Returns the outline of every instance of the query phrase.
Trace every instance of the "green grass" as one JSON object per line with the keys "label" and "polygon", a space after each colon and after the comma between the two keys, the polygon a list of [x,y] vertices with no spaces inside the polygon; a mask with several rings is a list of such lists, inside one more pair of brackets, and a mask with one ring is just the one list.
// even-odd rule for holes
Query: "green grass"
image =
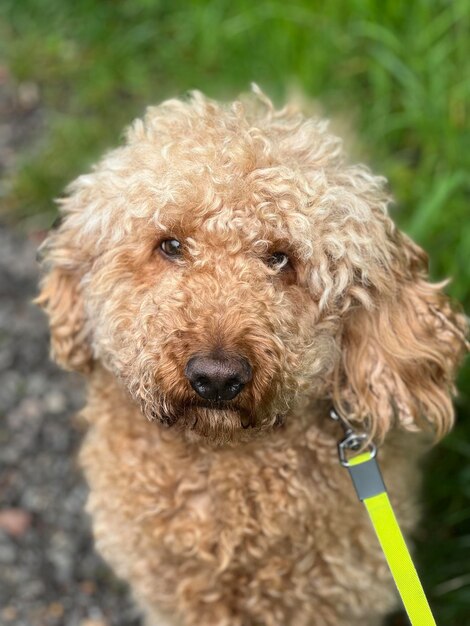
{"label": "green grass", "polygon": [[[11,74],[17,82],[33,82],[39,86],[45,121],[40,138],[25,149],[3,201],[9,216],[24,225],[47,223],[55,212],[51,199],[59,195],[65,183],[82,171],[105,148],[118,143],[122,126],[141,113],[145,105],[196,87],[215,97],[232,97],[255,80],[279,103],[295,88],[321,102],[324,110],[351,126],[358,137],[357,154],[387,176],[397,201],[395,216],[400,225],[431,253],[433,278],[454,277],[449,292],[470,307],[470,178],[470,141],[469,118],[470,86],[470,5],[467,0],[352,0],[348,2],[220,0],[120,0],[2,0],[0,11],[0,54],[7,59]],[[461,374],[460,425],[436,451],[429,463],[427,493],[428,510],[419,539],[419,561],[440,623],[449,626],[468,624],[470,613],[470,369]]]}

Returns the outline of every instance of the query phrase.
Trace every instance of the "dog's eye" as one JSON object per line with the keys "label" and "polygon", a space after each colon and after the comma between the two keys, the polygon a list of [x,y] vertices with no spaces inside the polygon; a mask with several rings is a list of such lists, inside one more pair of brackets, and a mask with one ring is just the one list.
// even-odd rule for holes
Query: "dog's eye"
{"label": "dog's eye", "polygon": [[290,260],[287,254],[282,252],[275,252],[268,257],[266,261],[267,265],[271,268],[279,271],[291,266],[290,265]]}
{"label": "dog's eye", "polygon": [[182,256],[182,245],[178,240],[174,239],[168,239],[162,241],[159,246],[162,251],[167,257],[176,258]]}

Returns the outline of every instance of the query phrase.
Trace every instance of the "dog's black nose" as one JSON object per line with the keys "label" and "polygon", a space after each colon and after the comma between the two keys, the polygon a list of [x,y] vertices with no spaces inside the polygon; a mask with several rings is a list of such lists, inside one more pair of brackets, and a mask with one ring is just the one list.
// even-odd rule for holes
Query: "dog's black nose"
{"label": "dog's black nose", "polygon": [[185,370],[185,374],[194,390],[198,395],[207,400],[214,401],[229,401],[236,397],[247,383],[252,379],[252,369],[250,363],[243,357],[234,356],[218,358],[214,358],[209,356],[195,356],[188,360]]}

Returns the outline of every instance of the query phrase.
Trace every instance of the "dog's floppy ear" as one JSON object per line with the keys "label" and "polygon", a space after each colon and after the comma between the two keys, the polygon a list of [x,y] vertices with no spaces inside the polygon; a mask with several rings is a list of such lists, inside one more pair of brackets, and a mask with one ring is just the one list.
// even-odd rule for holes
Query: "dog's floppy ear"
{"label": "dog's floppy ear", "polygon": [[48,316],[51,336],[51,350],[52,356],[56,362],[66,369],[86,373],[91,370],[93,362],[89,338],[87,329],[82,295],[83,261],[80,257],[80,252],[73,237],[73,232],[59,224],[57,229],[53,230],[41,247],[39,254],[41,264],[45,272],[41,282],[40,291],[35,303],[44,309]]}
{"label": "dog's floppy ear", "polygon": [[455,391],[454,384],[455,371],[468,345],[465,337],[467,325],[464,315],[456,311],[442,289],[445,283],[434,285],[427,282],[427,257],[421,249],[402,233],[395,232],[395,275],[390,277],[390,283],[394,285],[386,294],[376,293],[372,307],[352,307],[347,314],[341,346],[342,354],[335,390],[336,401],[345,412],[357,419],[366,419],[371,432],[381,438],[395,422],[409,430],[430,429],[438,438],[446,433],[453,424],[452,397]]}

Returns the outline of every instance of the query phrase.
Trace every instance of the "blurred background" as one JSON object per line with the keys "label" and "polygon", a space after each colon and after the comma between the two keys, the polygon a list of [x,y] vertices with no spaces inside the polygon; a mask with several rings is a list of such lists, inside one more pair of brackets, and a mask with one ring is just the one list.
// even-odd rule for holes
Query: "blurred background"
{"label": "blurred background", "polygon": [[[1,0],[0,13],[0,373],[0,624],[90,626],[139,624],[124,590],[93,552],[83,505],[87,492],[73,462],[80,431],[70,427],[70,415],[82,400],[81,383],[47,363],[47,333],[43,317],[29,303],[36,290],[35,246],[56,215],[52,199],[59,196],[65,184],[89,166],[103,150],[118,144],[124,126],[142,113],[146,105],[197,88],[216,98],[233,98],[254,80],[279,104],[293,94],[302,94],[321,112],[334,119],[353,139],[355,156],[387,176],[396,201],[393,218],[430,253],[432,278],[454,277],[447,290],[470,311],[470,124],[470,5],[467,0],[353,0],[326,3],[318,0],[119,0]],[[426,465],[425,516],[415,538],[419,568],[440,625],[459,626],[470,623],[470,370],[468,363],[459,380],[458,427],[436,448]],[[407,624],[399,614],[390,623]]]}

